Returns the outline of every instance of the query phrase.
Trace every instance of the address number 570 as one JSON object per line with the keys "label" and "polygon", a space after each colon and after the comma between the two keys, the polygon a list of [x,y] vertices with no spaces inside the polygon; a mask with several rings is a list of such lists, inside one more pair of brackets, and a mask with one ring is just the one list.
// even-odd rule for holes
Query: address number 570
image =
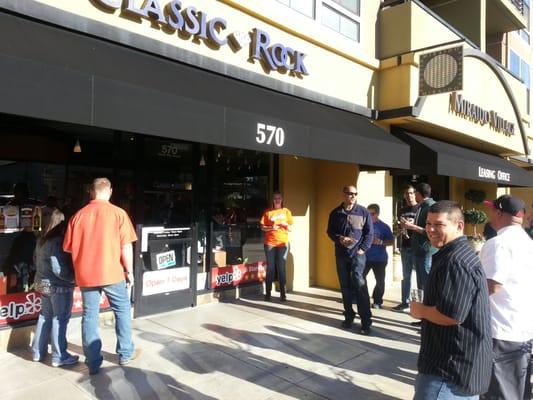
{"label": "address number 570", "polygon": [[285,138],[285,133],[283,128],[265,124],[257,123],[256,142],[260,144],[273,145],[280,147],[284,146]]}

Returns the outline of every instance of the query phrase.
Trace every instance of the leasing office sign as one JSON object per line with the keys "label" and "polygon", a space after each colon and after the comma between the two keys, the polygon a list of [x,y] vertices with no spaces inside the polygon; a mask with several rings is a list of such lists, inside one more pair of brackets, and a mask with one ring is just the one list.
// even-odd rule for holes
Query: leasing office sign
{"label": "leasing office sign", "polygon": [[144,0],[141,5],[139,0],[90,0],[93,4],[110,11],[120,10],[120,15],[129,18],[149,20],[155,27],[171,33],[177,33],[178,38],[186,38],[193,37],[198,40],[202,40],[212,48],[219,48],[226,45],[230,45],[233,51],[237,52],[249,45],[249,58],[260,62],[267,70],[276,71],[281,73],[288,72],[295,76],[302,76],[310,74],[304,62],[305,54],[299,51],[280,43],[271,44],[269,33],[256,28],[250,32],[233,32],[227,35],[228,24],[225,19],[218,17],[211,17],[205,12],[199,10],[193,6],[183,8],[181,0],[173,0],[164,5],[158,0]]}

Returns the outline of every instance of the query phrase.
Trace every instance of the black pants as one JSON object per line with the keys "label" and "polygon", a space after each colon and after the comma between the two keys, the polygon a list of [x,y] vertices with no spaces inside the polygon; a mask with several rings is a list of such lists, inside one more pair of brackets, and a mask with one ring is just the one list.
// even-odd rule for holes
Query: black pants
{"label": "black pants", "polygon": [[281,246],[275,247],[264,245],[267,262],[266,287],[266,293],[270,295],[272,288],[272,284],[277,276],[280,286],[280,292],[283,296],[285,294],[286,278],[286,262],[289,246]]}
{"label": "black pants", "polygon": [[494,356],[491,380],[489,391],[482,398],[485,400],[521,400],[525,398],[526,380],[528,377],[528,369],[531,357],[531,342],[513,342],[493,339],[493,350]]}
{"label": "black pants", "polygon": [[386,268],[387,262],[377,262],[367,261],[364,272],[364,276],[365,280],[370,270],[372,270],[374,274],[376,282],[372,295],[374,304],[378,305],[382,305],[383,301],[383,297],[385,289],[385,282]]}
{"label": "black pants", "polygon": [[338,277],[341,289],[345,317],[352,320],[355,316],[352,304],[354,288],[356,294],[357,306],[361,321],[362,327],[368,327],[372,324],[371,317],[370,302],[368,290],[364,275],[364,271],[366,262],[366,257],[364,254],[353,257],[343,256],[336,255],[336,264]]}

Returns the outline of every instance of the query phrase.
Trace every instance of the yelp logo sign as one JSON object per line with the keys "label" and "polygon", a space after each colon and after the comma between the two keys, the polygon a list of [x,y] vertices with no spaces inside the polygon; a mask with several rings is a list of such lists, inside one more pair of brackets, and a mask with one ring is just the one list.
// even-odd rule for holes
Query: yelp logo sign
{"label": "yelp logo sign", "polygon": [[4,319],[17,320],[23,317],[31,316],[40,312],[41,310],[42,301],[39,296],[32,292],[33,293],[27,293],[23,299],[18,302],[14,300],[10,301],[6,304],[0,306],[0,319]]}

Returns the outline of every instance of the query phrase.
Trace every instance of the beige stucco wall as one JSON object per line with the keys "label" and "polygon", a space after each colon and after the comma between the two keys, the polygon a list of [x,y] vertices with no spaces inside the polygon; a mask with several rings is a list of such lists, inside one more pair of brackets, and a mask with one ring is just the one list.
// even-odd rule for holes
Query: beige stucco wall
{"label": "beige stucco wall", "polygon": [[[291,240],[291,253],[288,263],[288,286],[295,290],[302,290],[310,285],[336,289],[339,288],[334,255],[334,246],[326,234],[329,212],[343,201],[342,189],[343,185],[356,184],[358,189],[358,203],[366,206],[371,203],[378,203],[381,208],[381,219],[392,226],[393,199],[392,188],[392,178],[387,171],[359,172],[358,165],[283,156],[280,160],[280,181],[287,205],[294,215],[295,222]],[[393,280],[392,265],[392,247],[389,248],[390,256],[389,271],[387,281]],[[373,276],[368,280],[373,286]]]}
{"label": "beige stucco wall", "polygon": [[380,14],[380,22],[379,27],[380,31],[379,46],[380,48],[379,55],[382,60],[386,58],[433,46],[458,40],[459,38],[456,34],[445,26],[415,3],[411,2],[407,2],[383,10]]}
{"label": "beige stucco wall", "polygon": [[292,211],[294,223],[290,238],[290,252],[287,262],[287,284],[288,290],[301,290],[309,287],[313,270],[313,249],[311,245],[314,238],[312,211],[313,213],[315,205],[314,164],[312,159],[283,156],[280,160],[280,189],[284,195],[285,205]]}

